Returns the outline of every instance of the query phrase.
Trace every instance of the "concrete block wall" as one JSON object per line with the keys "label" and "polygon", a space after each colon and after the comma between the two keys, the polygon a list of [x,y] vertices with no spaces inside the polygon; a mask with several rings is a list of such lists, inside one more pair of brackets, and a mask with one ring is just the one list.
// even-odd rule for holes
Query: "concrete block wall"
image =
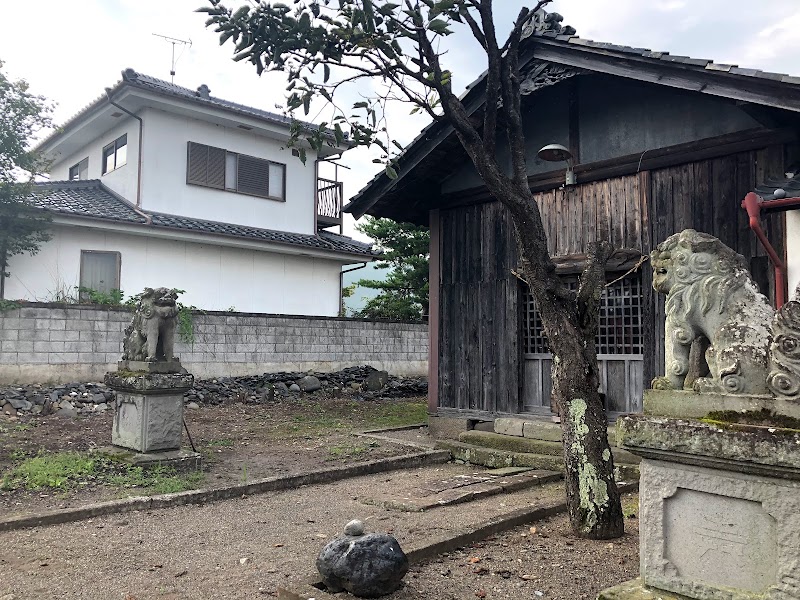
{"label": "concrete block wall", "polygon": [[[428,334],[426,324],[324,317],[303,317],[261,314],[208,312],[193,314],[194,343],[176,343],[176,352],[187,369],[199,378],[249,375],[278,371],[333,371],[348,366],[368,364],[396,375],[423,375],[427,373]],[[102,380],[104,373],[114,368],[121,355],[124,330],[131,320],[131,313],[124,308],[30,303],[16,309],[0,313],[0,384],[17,383],[59,383]]]}

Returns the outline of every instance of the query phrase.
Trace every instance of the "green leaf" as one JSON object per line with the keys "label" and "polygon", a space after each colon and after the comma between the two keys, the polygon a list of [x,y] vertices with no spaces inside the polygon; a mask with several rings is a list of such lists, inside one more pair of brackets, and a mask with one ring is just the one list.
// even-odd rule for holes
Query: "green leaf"
{"label": "green leaf", "polygon": [[385,172],[388,177],[393,180],[397,179],[398,177],[397,171],[391,166],[387,165],[385,169]]}
{"label": "green leaf", "polygon": [[447,35],[453,32],[448,29],[448,23],[441,19],[435,19],[428,23],[428,29],[439,35]]}

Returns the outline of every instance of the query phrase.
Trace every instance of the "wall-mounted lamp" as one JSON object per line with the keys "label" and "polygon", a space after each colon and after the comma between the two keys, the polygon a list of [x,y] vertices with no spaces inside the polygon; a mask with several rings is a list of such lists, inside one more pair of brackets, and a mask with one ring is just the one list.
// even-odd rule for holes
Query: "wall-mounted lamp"
{"label": "wall-mounted lamp", "polygon": [[559,162],[563,161],[567,163],[567,167],[565,185],[576,185],[576,178],[573,169],[572,153],[564,146],[559,144],[549,144],[539,150],[537,154],[540,159],[551,162]]}

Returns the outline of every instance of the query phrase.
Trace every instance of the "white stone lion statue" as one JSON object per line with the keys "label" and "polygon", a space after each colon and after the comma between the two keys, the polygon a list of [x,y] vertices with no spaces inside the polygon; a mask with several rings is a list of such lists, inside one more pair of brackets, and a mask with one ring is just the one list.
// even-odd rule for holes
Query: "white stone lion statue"
{"label": "white stone lion statue", "polygon": [[176,302],[178,294],[175,289],[162,288],[146,288],[138,297],[138,302],[132,323],[125,330],[123,360],[152,362],[157,361],[174,361],[174,339],[179,309]]}
{"label": "white stone lion statue", "polygon": [[654,289],[667,295],[665,307],[665,377],[654,379],[653,389],[684,389],[690,365],[690,350],[693,342],[699,338],[708,345],[705,355],[709,376],[695,379],[692,387],[697,392],[759,395],[768,394],[767,377],[771,336],[770,327],[774,311],[765,297],[758,290],[749,273],[745,259],[713,236],[688,229],[669,237],[651,253]]}

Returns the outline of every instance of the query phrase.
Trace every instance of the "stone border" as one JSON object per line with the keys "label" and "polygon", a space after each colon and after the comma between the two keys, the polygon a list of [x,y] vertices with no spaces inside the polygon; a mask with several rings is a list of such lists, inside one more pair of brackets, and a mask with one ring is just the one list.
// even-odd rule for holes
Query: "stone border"
{"label": "stone border", "polygon": [[85,506],[16,517],[0,520],[0,532],[72,522],[110,514],[166,508],[231,499],[243,496],[290,489],[306,485],[331,483],[348,478],[396,470],[446,463],[452,458],[449,451],[440,450],[416,453],[341,467],[336,467],[301,474],[260,479],[253,482],[214,489],[201,489],[169,494],[128,498],[98,503]]}
{"label": "stone border", "polygon": [[[486,538],[524,524],[541,520],[567,511],[565,500],[547,506],[522,508],[489,520],[473,528],[466,528],[433,541],[417,546],[413,546],[406,554],[411,564],[415,564],[447,552],[450,552]],[[306,584],[299,584],[289,588],[278,588],[278,600],[334,600],[341,596],[328,594],[318,576],[309,576]],[[638,482],[620,483],[618,489],[621,494],[639,490]]]}

